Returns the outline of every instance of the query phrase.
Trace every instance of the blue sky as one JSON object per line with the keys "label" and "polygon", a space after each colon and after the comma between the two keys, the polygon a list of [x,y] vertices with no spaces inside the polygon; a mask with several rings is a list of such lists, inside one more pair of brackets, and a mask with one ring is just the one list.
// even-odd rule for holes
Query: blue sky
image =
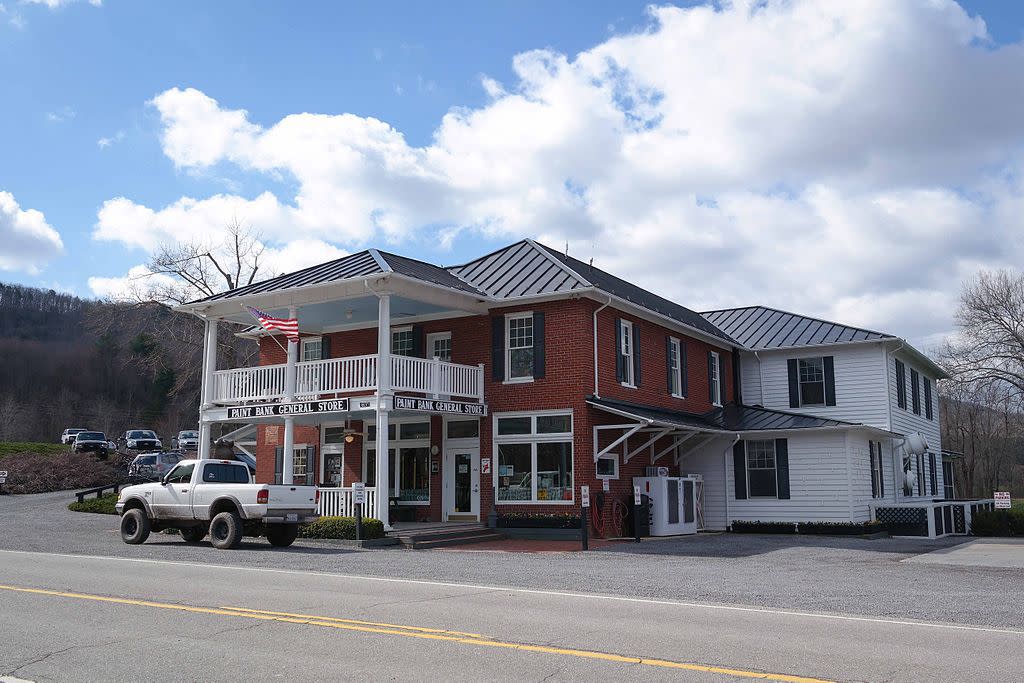
{"label": "blue sky", "polygon": [[[803,310],[930,340],[949,330],[956,280],[985,265],[1000,266],[996,246],[1020,226],[1003,223],[979,244],[976,223],[1005,221],[1020,196],[1019,187],[992,187],[1017,173],[1022,131],[1013,123],[1021,82],[1012,76],[1024,33],[1024,8],[1018,3],[976,0],[935,9],[926,3],[868,3],[836,20],[850,36],[821,40],[788,57],[770,48],[758,56],[742,44],[779,39],[726,4],[703,25],[695,12],[648,11],[646,2],[401,2],[383,3],[101,2],[0,0],[0,65],[4,78],[0,125],[0,186],[22,210],[40,211],[64,249],[32,264],[0,254],[0,280],[61,288],[83,295],[110,293],[89,278],[118,278],[145,261],[154,240],[203,232],[195,217],[177,219],[161,211],[186,196],[200,202],[220,194],[248,202],[268,190],[280,204],[270,216],[296,206],[294,224],[268,239],[283,250],[289,231],[303,230],[305,256],[281,258],[287,265],[312,260],[324,244],[349,252],[371,244],[442,263],[459,262],[525,235],[572,246],[572,252],[697,308],[752,303],[802,305]],[[260,137],[285,118],[305,112],[382,120],[405,145],[397,154],[442,155],[444,164],[421,159],[411,176],[390,176],[393,157],[376,167],[318,173]],[[845,255],[843,230],[866,231],[891,220],[881,231],[910,240],[923,223],[945,238],[913,268],[874,262],[872,250],[846,264],[849,272],[811,293],[792,268],[775,268],[775,286],[746,282],[745,274],[772,270],[769,262],[743,263],[744,254],[780,244],[777,235],[814,234]],[[852,82],[838,93],[903,91],[857,117],[833,122],[826,113],[808,121],[828,123],[804,136],[800,119],[829,98],[784,102],[794,89],[751,91],[777,81],[827,83],[840,76]],[[383,232],[324,227],[332,211],[345,215],[353,203],[325,204],[317,186],[372,188],[370,203],[409,191],[381,210]],[[1007,112],[1007,120],[992,121],[980,110],[936,112],[966,98],[951,85],[903,97],[909,83],[943,80],[948,63],[963,65],[962,84],[991,82],[991,90],[970,98]],[[205,149],[206,130],[182,112],[239,112],[260,132],[223,131],[246,138],[234,149]],[[161,217],[148,238],[132,242],[130,218],[112,216],[104,240],[94,234],[104,202],[120,197]],[[671,126],[708,148],[673,151],[633,126],[638,121],[655,133]],[[816,18],[771,1],[771,10],[799,37]],[[873,26],[876,16],[893,64],[882,69],[872,60],[878,50],[856,25]],[[444,116],[459,111],[463,124],[442,143],[434,139]],[[679,75],[649,55],[686,49]],[[622,117],[610,130],[587,117],[607,104]],[[859,158],[859,150],[902,125],[907,132]],[[485,187],[467,187],[493,165],[504,180]],[[501,167],[520,139],[531,140],[530,155]],[[702,269],[712,266],[738,283],[728,293]],[[956,43],[977,17],[984,19],[987,35]],[[905,71],[903,80],[875,87],[858,81],[887,78],[886,71]],[[805,75],[809,65],[836,60],[834,73]],[[520,185],[521,177],[550,172],[554,180]],[[532,50],[548,51],[515,67],[514,58]],[[693,113],[706,103],[723,111],[721,130],[714,112]],[[497,150],[466,163],[473,151],[493,143]],[[170,132],[187,141],[175,151],[163,139]],[[833,277],[837,266],[828,264],[812,278]],[[525,108],[522,100],[550,104],[539,112]],[[933,138],[903,142],[934,126]],[[584,90],[599,83],[609,100]],[[304,197],[320,207],[302,216]],[[433,184],[401,191],[426,176]],[[648,33],[634,44],[615,39]]]}

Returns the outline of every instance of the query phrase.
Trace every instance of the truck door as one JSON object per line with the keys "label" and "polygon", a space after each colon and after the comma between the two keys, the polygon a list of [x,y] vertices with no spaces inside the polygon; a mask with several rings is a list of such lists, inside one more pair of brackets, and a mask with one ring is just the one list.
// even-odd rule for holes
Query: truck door
{"label": "truck door", "polygon": [[157,518],[164,519],[192,519],[191,500],[192,478],[196,463],[178,465],[171,471],[161,488],[154,492],[153,501],[154,512]]}

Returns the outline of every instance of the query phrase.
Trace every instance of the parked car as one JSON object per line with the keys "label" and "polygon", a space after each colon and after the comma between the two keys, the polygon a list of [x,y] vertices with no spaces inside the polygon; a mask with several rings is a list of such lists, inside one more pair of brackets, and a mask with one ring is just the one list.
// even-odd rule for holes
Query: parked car
{"label": "parked car", "polygon": [[60,438],[60,443],[67,445],[73,444],[74,441],[77,434],[88,430],[84,428],[68,428],[63,431]]}
{"label": "parked car", "polygon": [[237,546],[243,536],[266,536],[272,546],[287,547],[296,539],[300,525],[316,521],[319,489],[314,486],[256,485],[246,464],[232,460],[189,460],[181,461],[158,482],[130,486],[122,489],[115,507],[121,517],[120,530],[123,541],[129,544],[142,544],[152,531],[175,528],[187,543],[198,543],[209,533],[214,548],[229,549]]}
{"label": "parked car", "polygon": [[83,431],[76,433],[73,445],[73,453],[94,453],[99,457],[103,459],[107,458],[109,454],[108,440],[103,432]]}
{"label": "parked car", "polygon": [[176,448],[185,451],[194,451],[198,450],[199,442],[199,432],[195,430],[181,430],[174,439]]}
{"label": "parked car", "polygon": [[121,438],[120,442],[123,447],[128,450],[134,450],[140,452],[149,452],[162,450],[162,442],[152,430],[135,429],[127,431]]}
{"label": "parked car", "polygon": [[182,454],[175,452],[158,452],[160,453],[142,454],[135,457],[128,468],[128,476],[130,481],[146,482],[159,480],[184,458]]}

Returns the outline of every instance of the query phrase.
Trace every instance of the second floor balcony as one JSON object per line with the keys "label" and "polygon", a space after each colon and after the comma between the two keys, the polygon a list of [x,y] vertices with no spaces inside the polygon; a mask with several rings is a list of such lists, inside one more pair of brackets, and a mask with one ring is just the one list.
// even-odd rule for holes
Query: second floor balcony
{"label": "second floor balcony", "polygon": [[[484,399],[484,373],[482,365],[475,366],[452,363],[433,359],[391,355],[390,387],[379,387],[380,391],[416,393],[435,398],[450,398],[482,403]],[[378,391],[378,355],[371,354],[302,362],[296,364],[296,398],[302,400],[328,395]],[[212,403],[230,405],[248,402],[282,400],[285,396],[286,364],[277,364],[214,371]]]}

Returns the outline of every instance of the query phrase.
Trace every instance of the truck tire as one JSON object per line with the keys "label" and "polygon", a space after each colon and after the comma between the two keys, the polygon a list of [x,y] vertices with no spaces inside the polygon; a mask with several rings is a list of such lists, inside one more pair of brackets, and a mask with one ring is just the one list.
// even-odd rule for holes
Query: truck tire
{"label": "truck tire", "polygon": [[287,547],[291,545],[297,537],[299,529],[298,524],[273,524],[267,526],[266,535],[267,539],[272,546],[277,547]]}
{"label": "truck tire", "polygon": [[212,545],[219,549],[232,549],[240,543],[243,535],[243,528],[241,519],[236,512],[221,512],[214,517],[210,524],[209,531]]}
{"label": "truck tire", "polygon": [[150,522],[143,509],[137,508],[133,508],[124,513],[121,519],[120,526],[120,532],[123,541],[128,544],[141,544],[145,542],[150,535],[151,527]]}
{"label": "truck tire", "polygon": [[207,530],[200,526],[201,527],[187,527],[179,530],[181,536],[184,541],[189,544],[198,544],[204,539],[207,534]]}

